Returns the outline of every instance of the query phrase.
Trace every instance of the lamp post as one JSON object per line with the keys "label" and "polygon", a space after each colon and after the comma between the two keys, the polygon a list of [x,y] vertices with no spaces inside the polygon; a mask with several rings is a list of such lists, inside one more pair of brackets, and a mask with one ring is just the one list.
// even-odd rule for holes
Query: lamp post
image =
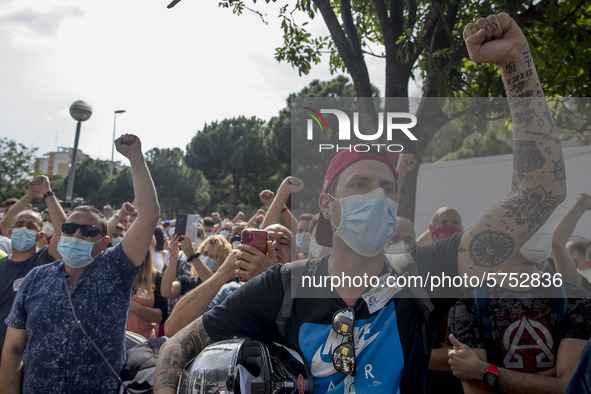
{"label": "lamp post", "polygon": [[110,171],[110,176],[114,175],[113,174],[114,166],[114,154],[116,131],[116,124],[117,114],[125,113],[127,111],[123,110],[118,110],[114,111],[114,124],[113,129],[112,150],[111,156]]}
{"label": "lamp post", "polygon": [[73,103],[70,107],[70,115],[77,121],[77,125],[74,145],[74,149],[72,155],[72,161],[67,185],[66,198],[66,202],[71,203],[72,199],[73,190],[75,175],[79,137],[81,126],[81,122],[88,120],[92,114],[92,107],[83,101],[79,100]]}

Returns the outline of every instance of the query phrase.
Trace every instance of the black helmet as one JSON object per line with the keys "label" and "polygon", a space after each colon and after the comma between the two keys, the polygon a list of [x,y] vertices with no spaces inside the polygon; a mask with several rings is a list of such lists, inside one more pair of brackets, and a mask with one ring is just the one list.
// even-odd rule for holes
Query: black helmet
{"label": "black helmet", "polygon": [[180,378],[177,393],[182,394],[207,393],[292,393],[296,394],[313,393],[313,384],[310,371],[305,360],[297,351],[273,342],[265,342],[243,338],[238,338],[217,342],[208,346],[194,359],[186,366]]}

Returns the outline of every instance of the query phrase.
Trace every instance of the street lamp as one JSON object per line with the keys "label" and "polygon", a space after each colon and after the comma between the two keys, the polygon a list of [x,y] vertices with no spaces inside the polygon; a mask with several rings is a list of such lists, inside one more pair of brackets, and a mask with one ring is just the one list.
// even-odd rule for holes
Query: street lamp
{"label": "street lamp", "polygon": [[114,175],[113,174],[114,166],[114,150],[115,146],[116,128],[116,124],[117,114],[125,113],[127,111],[123,110],[118,110],[114,111],[114,122],[113,131],[112,150],[110,168],[110,176]]}
{"label": "street lamp", "polygon": [[92,107],[83,101],[79,100],[73,103],[70,107],[70,115],[77,121],[77,125],[75,138],[74,149],[72,155],[72,161],[67,185],[66,198],[66,202],[71,203],[72,199],[76,165],[79,137],[81,126],[81,122],[88,120],[92,114]]}

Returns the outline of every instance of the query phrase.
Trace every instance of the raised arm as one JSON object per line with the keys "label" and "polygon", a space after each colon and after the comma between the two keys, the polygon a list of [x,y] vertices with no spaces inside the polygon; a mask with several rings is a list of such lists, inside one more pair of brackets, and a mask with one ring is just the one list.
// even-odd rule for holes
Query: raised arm
{"label": "raised arm", "polygon": [[142,152],[140,139],[136,135],[126,134],[115,140],[117,151],[130,160],[134,193],[135,197],[134,204],[137,209],[138,214],[133,224],[129,229],[121,242],[123,251],[135,266],[140,266],[143,262],[150,245],[151,240],[160,214],[160,210],[155,188]]}
{"label": "raised arm", "polygon": [[130,216],[135,213],[136,209],[130,202],[126,202],[122,204],[121,209],[117,210],[107,221],[107,234],[112,234],[117,224],[122,223],[125,218]]}
{"label": "raised arm", "polygon": [[184,296],[176,305],[165,324],[165,333],[169,336],[175,335],[179,331],[188,325],[203,314],[221,287],[235,276],[236,251],[232,251],[228,256],[220,268],[207,280]]}
{"label": "raised arm", "polygon": [[170,257],[169,262],[166,269],[163,274],[160,289],[161,295],[166,298],[171,299],[175,299],[180,296],[181,288],[179,281],[175,281],[179,254],[179,236],[175,232],[170,239],[170,247],[169,245]]}
{"label": "raised arm", "polygon": [[500,13],[467,25],[464,30],[464,36],[470,57],[475,62],[495,64],[500,67],[502,76],[509,102],[513,123],[514,142],[513,179],[510,192],[505,198],[495,204],[462,236],[458,257],[459,272],[477,275],[483,271],[495,271],[518,252],[522,245],[535,233],[564,199],[566,195],[564,164],[559,138],[548,109],[527,41],[517,23],[507,13]]}
{"label": "raised arm", "polygon": [[45,176],[38,176],[32,181],[30,181],[30,189],[34,191],[35,193],[43,196],[45,204],[48,209],[49,215],[54,228],[54,234],[49,243],[49,255],[55,260],[62,259],[57,249],[60,237],[62,233],[62,225],[66,222],[67,216],[54,193],[52,192],[49,179]]}
{"label": "raised arm", "polygon": [[396,169],[398,176],[398,180],[396,196],[397,200],[395,201],[400,201],[401,195],[402,184],[404,179],[409,172],[416,166],[417,160],[413,153],[401,153],[398,158]]}
{"label": "raised arm", "polygon": [[299,178],[288,176],[283,181],[279,187],[276,194],[271,203],[268,211],[260,228],[265,228],[269,225],[279,223],[280,217],[283,217],[289,228],[294,234],[296,233],[297,219],[291,213],[286,206],[287,200],[291,194],[301,191],[304,186],[304,182]]}
{"label": "raised arm", "polygon": [[559,223],[552,235],[552,253],[557,271],[562,274],[562,278],[566,281],[580,286],[582,283],[582,277],[577,271],[577,266],[571,254],[567,249],[566,244],[569,238],[572,234],[578,222],[585,212],[591,209],[591,196],[584,193],[578,196],[574,205]]}

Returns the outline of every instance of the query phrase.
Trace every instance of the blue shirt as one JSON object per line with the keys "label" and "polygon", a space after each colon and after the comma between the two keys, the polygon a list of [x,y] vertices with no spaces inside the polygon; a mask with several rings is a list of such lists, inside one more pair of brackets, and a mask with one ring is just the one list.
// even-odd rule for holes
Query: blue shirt
{"label": "blue shirt", "polygon": [[27,342],[23,357],[23,393],[55,392],[66,393],[82,393],[115,392],[119,382],[110,372],[98,353],[76,324],[67,296],[66,289],[70,292],[77,316],[84,328],[117,372],[121,370],[125,361],[125,327],[134,279],[140,268],[133,265],[124,254],[120,245],[107,249],[100,258],[91,264],[80,277],[74,288],[61,260],[53,263],[35,268],[26,276],[20,287],[10,314],[5,322],[8,327],[27,330]]}
{"label": "blue shirt", "polygon": [[211,303],[208,305],[207,310],[208,311],[216,306],[221,304],[226,298],[241,286],[244,282],[232,281],[225,283],[214,297]]}

